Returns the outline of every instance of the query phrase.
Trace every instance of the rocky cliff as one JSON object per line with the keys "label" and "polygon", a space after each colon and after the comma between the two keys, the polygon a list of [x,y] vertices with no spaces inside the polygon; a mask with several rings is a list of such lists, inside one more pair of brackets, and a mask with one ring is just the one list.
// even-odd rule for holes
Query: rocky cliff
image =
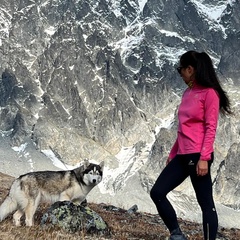
{"label": "rocky cliff", "polygon": [[[77,0],[23,0],[19,1],[9,0],[0,0],[0,128],[2,133],[8,133],[12,146],[19,146],[29,141],[34,144],[36,151],[41,152],[51,150],[57,158],[67,164],[73,165],[86,158],[98,161],[105,160],[107,164],[105,179],[101,187],[102,200],[113,201],[125,206],[125,195],[130,195],[129,206],[138,201],[143,210],[156,211],[150,202],[148,192],[165,163],[168,152],[175,139],[176,122],[175,113],[185,86],[176,72],[179,56],[186,51],[192,49],[208,52],[212,58],[223,86],[230,96],[235,113],[231,118],[220,118],[215,149],[215,163],[213,169],[213,177],[215,196],[219,203],[234,209],[240,209],[239,169],[237,163],[240,150],[239,97],[239,71],[240,5],[238,0],[224,1],[192,0],[162,0],[93,0],[89,1]],[[193,194],[188,182],[178,190],[185,189],[191,203]],[[184,217],[189,217],[182,206],[176,203]]]}

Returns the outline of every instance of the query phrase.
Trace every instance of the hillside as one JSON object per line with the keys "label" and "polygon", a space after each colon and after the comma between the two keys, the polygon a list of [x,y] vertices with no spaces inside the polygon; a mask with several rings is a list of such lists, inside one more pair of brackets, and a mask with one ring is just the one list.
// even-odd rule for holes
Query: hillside
{"label": "hillside", "polygon": [[[98,213],[105,221],[109,227],[109,232],[102,236],[94,235],[90,235],[82,231],[74,234],[69,234],[64,232],[59,229],[53,229],[46,231],[39,226],[40,221],[44,210],[49,206],[43,203],[37,211],[35,221],[36,225],[30,228],[25,226],[19,227],[13,226],[11,216],[9,217],[0,224],[0,240],[18,240],[22,239],[29,240],[63,239],[76,240],[74,239],[99,240],[111,239],[118,240],[157,240],[155,239],[165,240],[168,235],[166,229],[158,215],[138,212],[130,214],[126,210],[104,204],[105,203],[100,204],[88,203],[89,207]],[[198,224],[180,219],[181,226],[184,232],[188,237],[189,240],[201,240],[201,226]],[[233,240],[240,239],[240,229],[233,229],[219,228],[218,240]],[[0,191],[0,201],[1,203],[7,194],[13,178],[8,175],[0,173],[0,180],[1,184]]]}

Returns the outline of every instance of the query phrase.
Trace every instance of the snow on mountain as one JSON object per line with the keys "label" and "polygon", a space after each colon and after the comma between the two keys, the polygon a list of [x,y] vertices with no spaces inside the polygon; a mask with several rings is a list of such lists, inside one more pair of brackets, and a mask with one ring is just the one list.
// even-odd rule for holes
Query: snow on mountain
{"label": "snow on mountain", "polygon": [[144,7],[148,0],[138,0],[138,1],[140,12],[142,12]]}
{"label": "snow on mountain", "polygon": [[204,15],[205,17],[211,21],[219,23],[217,22],[219,22],[222,15],[227,6],[227,4],[231,3],[233,1],[218,1],[211,4],[211,2],[204,4],[205,1],[203,0],[199,1],[195,0],[191,0],[191,2],[195,4],[197,9],[199,13]]}
{"label": "snow on mountain", "polygon": [[225,28],[220,22],[221,19],[225,13],[225,9],[226,10],[228,5],[232,5],[236,0],[232,0],[224,1],[225,0],[220,1],[216,1],[212,2],[213,1],[197,0],[191,0],[191,1],[196,7],[196,8],[200,15],[202,14],[204,17],[209,23],[209,29],[218,30],[216,29],[221,30],[224,35],[225,39],[227,36],[225,32],[226,30]]}

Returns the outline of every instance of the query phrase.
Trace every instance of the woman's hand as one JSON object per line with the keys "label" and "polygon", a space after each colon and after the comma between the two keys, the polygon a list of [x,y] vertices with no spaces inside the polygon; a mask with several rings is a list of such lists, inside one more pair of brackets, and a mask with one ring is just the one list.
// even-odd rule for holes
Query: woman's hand
{"label": "woman's hand", "polygon": [[199,176],[203,176],[207,174],[208,172],[208,161],[200,160],[199,160],[196,167],[197,175]]}

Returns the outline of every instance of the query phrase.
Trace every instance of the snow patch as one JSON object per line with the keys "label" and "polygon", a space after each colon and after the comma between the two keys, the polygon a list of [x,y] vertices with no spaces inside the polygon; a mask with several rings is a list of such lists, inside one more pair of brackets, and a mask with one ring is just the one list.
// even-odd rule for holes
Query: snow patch
{"label": "snow patch", "polygon": [[138,0],[140,11],[141,12],[142,12],[145,6],[148,1],[149,0]]}
{"label": "snow patch", "polygon": [[203,4],[203,1],[195,0],[191,0],[191,2],[195,4],[197,6],[197,10],[201,13],[203,14],[209,19],[213,21],[218,22],[224,10],[226,9],[227,3],[226,1],[219,1],[217,5],[215,3],[214,5],[210,4]]}
{"label": "snow patch", "polygon": [[61,169],[66,170],[71,170],[79,166],[79,164],[78,164],[74,166],[73,166],[66,164],[57,158],[55,154],[54,155],[53,151],[48,149],[49,150],[41,150],[42,153],[52,161],[53,165]]}
{"label": "snow patch", "polygon": [[52,26],[48,27],[47,30],[46,28],[44,32],[45,32],[49,35],[51,36],[54,35],[55,31],[56,33],[56,28]]}
{"label": "snow patch", "polygon": [[25,144],[21,144],[20,146],[16,146],[12,147],[13,150],[20,153],[20,152],[24,152],[27,146],[27,143],[23,143]]}
{"label": "snow patch", "polygon": [[[119,189],[116,189],[115,182],[119,185],[124,186],[126,181],[131,177],[137,172],[139,171],[142,166],[144,166],[148,159],[148,156],[152,146],[152,144],[148,144],[143,148],[142,148],[140,152],[136,152],[136,150],[135,146],[126,147],[122,147],[118,154],[114,155],[118,160],[119,164],[118,168],[114,169],[109,169],[111,168],[104,167],[104,177],[102,182],[100,183],[99,188],[102,194],[106,194],[107,193],[113,196],[116,194]],[[138,159],[138,161],[136,161],[136,160],[136,155]],[[108,184],[109,182],[115,184]]]}
{"label": "snow patch", "polygon": [[[6,137],[12,134],[13,130],[14,129],[11,129],[7,131],[0,130],[0,133],[2,137]],[[1,107],[0,109],[1,111]]]}

